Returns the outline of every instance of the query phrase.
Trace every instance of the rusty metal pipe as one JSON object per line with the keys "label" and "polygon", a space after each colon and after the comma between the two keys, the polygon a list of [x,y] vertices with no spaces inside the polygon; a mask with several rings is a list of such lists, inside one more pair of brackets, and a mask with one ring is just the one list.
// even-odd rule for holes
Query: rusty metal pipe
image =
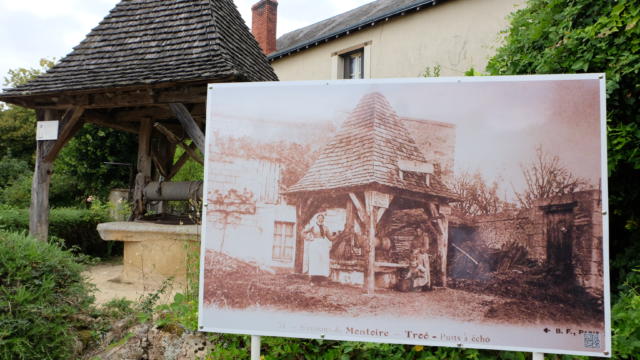
{"label": "rusty metal pipe", "polygon": [[146,185],[144,189],[144,199],[152,201],[171,201],[188,200],[192,199],[201,201],[203,192],[203,181],[192,181],[190,182],[151,182]]}

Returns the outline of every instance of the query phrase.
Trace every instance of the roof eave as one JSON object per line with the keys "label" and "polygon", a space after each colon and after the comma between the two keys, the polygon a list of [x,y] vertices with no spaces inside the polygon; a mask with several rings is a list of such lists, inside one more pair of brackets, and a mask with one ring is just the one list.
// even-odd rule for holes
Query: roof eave
{"label": "roof eave", "polygon": [[267,55],[268,62],[274,61],[281,58],[321,44],[361,30],[366,26],[375,26],[381,21],[387,21],[393,17],[406,15],[407,12],[415,10],[418,11],[427,5],[434,6],[439,2],[444,1],[445,0],[425,0],[415,4],[402,8],[397,9],[379,16],[365,20],[327,35],[322,36],[282,50]]}

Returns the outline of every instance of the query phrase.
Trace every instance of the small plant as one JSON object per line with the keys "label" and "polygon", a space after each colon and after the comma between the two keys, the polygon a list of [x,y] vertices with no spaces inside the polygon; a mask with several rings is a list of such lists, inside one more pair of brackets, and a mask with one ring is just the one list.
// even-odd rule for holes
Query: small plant
{"label": "small plant", "polygon": [[425,78],[432,77],[440,77],[441,73],[441,67],[440,65],[436,65],[432,67],[427,66],[424,71],[421,75],[423,77],[427,77]]}
{"label": "small plant", "polygon": [[135,308],[136,313],[138,320],[142,323],[150,321],[153,317],[153,313],[156,306],[162,294],[166,293],[172,285],[173,278],[164,280],[159,289],[154,292],[145,295],[140,298]]}

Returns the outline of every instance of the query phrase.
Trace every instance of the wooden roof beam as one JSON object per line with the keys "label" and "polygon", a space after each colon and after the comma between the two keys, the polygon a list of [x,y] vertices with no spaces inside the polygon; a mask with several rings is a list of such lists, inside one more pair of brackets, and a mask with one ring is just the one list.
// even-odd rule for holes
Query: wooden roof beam
{"label": "wooden roof beam", "polygon": [[169,106],[176,116],[183,127],[188,136],[189,136],[203,155],[205,152],[205,137],[203,132],[193,118],[188,110],[183,103],[170,103]]}
{"label": "wooden roof beam", "polygon": [[140,128],[131,124],[118,122],[114,121],[113,118],[103,113],[94,110],[90,110],[85,112],[85,118],[86,122],[105,127],[134,134],[138,134]]}
{"label": "wooden roof beam", "polygon": [[60,151],[73,136],[83,125],[81,119],[84,109],[80,107],[74,107],[66,111],[61,120],[60,123],[61,130],[57,140],[53,144],[44,158],[45,161],[52,162],[57,156]]}

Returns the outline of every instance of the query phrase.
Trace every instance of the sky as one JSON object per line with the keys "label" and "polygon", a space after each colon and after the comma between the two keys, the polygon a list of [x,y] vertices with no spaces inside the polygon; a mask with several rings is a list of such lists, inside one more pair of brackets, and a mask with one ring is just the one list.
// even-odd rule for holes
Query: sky
{"label": "sky", "polygon": [[[454,173],[479,171],[486,179],[500,183],[503,198],[514,201],[513,190],[521,192],[525,185],[521,167],[535,159],[536,147],[541,146],[545,153],[558,156],[562,164],[576,176],[586,179],[596,187],[601,176],[599,80],[534,81],[520,82],[505,81],[493,82],[477,77],[475,82],[440,79],[431,82],[416,80],[408,84],[398,80],[383,83],[343,81],[337,83],[317,82],[294,84],[283,82],[269,86],[253,84],[214,87],[215,95],[211,110],[213,121],[208,121],[207,130],[236,137],[247,136],[263,141],[294,140],[327,142],[333,136],[326,131],[331,128],[338,129],[364,95],[374,91],[382,93],[400,117],[444,122],[455,125]],[[315,132],[310,128],[312,124],[320,124]],[[282,99],[287,99],[286,107],[282,107]]]}
{"label": "sky", "polygon": [[[42,58],[52,58],[59,59],[69,53],[116,4],[117,0],[0,0],[0,87],[4,87],[4,81],[8,70],[22,67],[31,68],[39,68],[38,62]],[[372,0],[280,0],[278,8],[278,36],[288,32],[349,10]],[[251,6],[258,0],[234,0],[235,3],[250,28],[251,22]]]}

